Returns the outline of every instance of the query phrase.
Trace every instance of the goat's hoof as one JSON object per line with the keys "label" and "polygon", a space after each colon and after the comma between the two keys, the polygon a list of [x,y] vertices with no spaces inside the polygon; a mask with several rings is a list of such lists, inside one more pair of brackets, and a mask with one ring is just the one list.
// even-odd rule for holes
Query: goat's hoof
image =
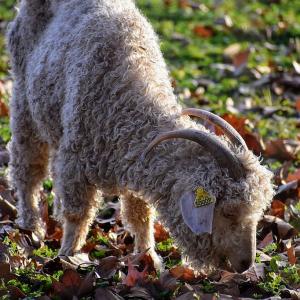
{"label": "goat's hoof", "polygon": [[58,253],[58,256],[73,256],[75,252],[71,247],[61,247],[61,248]]}
{"label": "goat's hoof", "polygon": [[35,234],[39,241],[43,241],[45,237],[46,233],[45,227],[42,223],[41,221],[33,221],[29,223],[28,221],[25,221],[21,219],[17,219],[16,221],[16,225],[21,229],[31,231]]}
{"label": "goat's hoof", "polygon": [[165,267],[163,261],[163,260],[158,254],[154,253],[150,253],[150,255],[153,261],[155,269],[159,272],[162,273],[164,271]]}

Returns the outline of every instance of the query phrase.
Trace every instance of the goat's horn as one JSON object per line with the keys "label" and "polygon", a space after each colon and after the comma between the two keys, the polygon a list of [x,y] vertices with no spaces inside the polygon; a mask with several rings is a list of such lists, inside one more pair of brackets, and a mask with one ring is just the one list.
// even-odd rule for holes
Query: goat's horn
{"label": "goat's horn", "polygon": [[143,160],[152,149],[158,144],[163,141],[176,138],[181,138],[190,140],[198,143],[212,155],[214,156],[220,166],[220,167],[228,169],[230,177],[237,180],[244,176],[243,168],[242,167],[236,156],[233,155],[228,148],[227,148],[216,138],[207,133],[192,129],[185,129],[179,130],[166,132],[159,135],[151,142],[145,150],[141,158]]}
{"label": "goat's horn", "polygon": [[230,124],[220,117],[208,111],[207,111],[200,109],[192,108],[182,109],[182,115],[187,115],[197,117],[207,121],[221,128],[225,134],[230,140],[234,145],[241,146],[245,149],[243,150],[248,150],[248,148],[244,140],[241,136]]}

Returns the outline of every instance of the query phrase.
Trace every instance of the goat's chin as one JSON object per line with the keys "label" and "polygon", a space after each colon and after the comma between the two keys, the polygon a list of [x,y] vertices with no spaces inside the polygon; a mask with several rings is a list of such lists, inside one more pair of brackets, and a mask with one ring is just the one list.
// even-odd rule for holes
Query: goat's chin
{"label": "goat's chin", "polygon": [[221,270],[226,270],[224,271],[233,272],[231,273],[235,272],[235,271],[230,262],[228,258],[221,258],[218,264],[217,268]]}

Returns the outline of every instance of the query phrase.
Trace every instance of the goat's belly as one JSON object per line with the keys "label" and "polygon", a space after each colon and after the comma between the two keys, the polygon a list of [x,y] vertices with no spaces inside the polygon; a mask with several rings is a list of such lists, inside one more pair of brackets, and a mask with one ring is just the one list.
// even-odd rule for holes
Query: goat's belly
{"label": "goat's belly", "polygon": [[58,83],[49,83],[49,81],[43,81],[38,77],[31,82],[27,91],[27,98],[33,121],[35,124],[39,135],[42,139],[44,141],[55,147],[60,139],[62,133],[61,118],[60,114],[63,101],[63,92],[59,90]]}
{"label": "goat's belly", "polygon": [[58,66],[59,65],[48,60],[43,56],[47,54],[47,52],[40,56],[34,54],[27,67],[27,98],[32,117],[41,138],[45,141],[55,146],[58,142],[62,134],[61,117],[61,110],[64,100],[64,93],[65,89],[64,80],[62,72],[57,71]]}
{"label": "goat's belly", "polygon": [[32,112],[33,120],[36,125],[36,128],[41,139],[46,142],[50,145],[56,148],[62,134],[62,129],[60,117],[60,110],[58,105],[45,105],[45,103],[38,103],[31,100],[30,109]]}

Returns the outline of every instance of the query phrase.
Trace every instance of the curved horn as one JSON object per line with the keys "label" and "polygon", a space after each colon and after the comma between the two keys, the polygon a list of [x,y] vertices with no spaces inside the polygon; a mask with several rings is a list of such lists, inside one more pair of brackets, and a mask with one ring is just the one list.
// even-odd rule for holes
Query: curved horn
{"label": "curved horn", "polygon": [[197,117],[204,120],[208,121],[213,124],[216,125],[222,129],[225,134],[230,140],[234,145],[241,146],[245,149],[243,150],[248,150],[248,148],[244,140],[241,136],[230,124],[220,117],[208,111],[207,111],[200,109],[192,108],[182,109],[182,115],[187,115]]}
{"label": "curved horn", "polygon": [[142,155],[141,159],[144,160],[148,153],[157,145],[161,142],[166,140],[178,138],[187,139],[195,142],[199,144],[211,154],[217,161],[220,167],[228,169],[230,177],[237,180],[244,176],[243,168],[237,158],[217,139],[206,132],[202,132],[194,129],[185,129],[179,130],[166,132],[159,135],[149,144]]}

